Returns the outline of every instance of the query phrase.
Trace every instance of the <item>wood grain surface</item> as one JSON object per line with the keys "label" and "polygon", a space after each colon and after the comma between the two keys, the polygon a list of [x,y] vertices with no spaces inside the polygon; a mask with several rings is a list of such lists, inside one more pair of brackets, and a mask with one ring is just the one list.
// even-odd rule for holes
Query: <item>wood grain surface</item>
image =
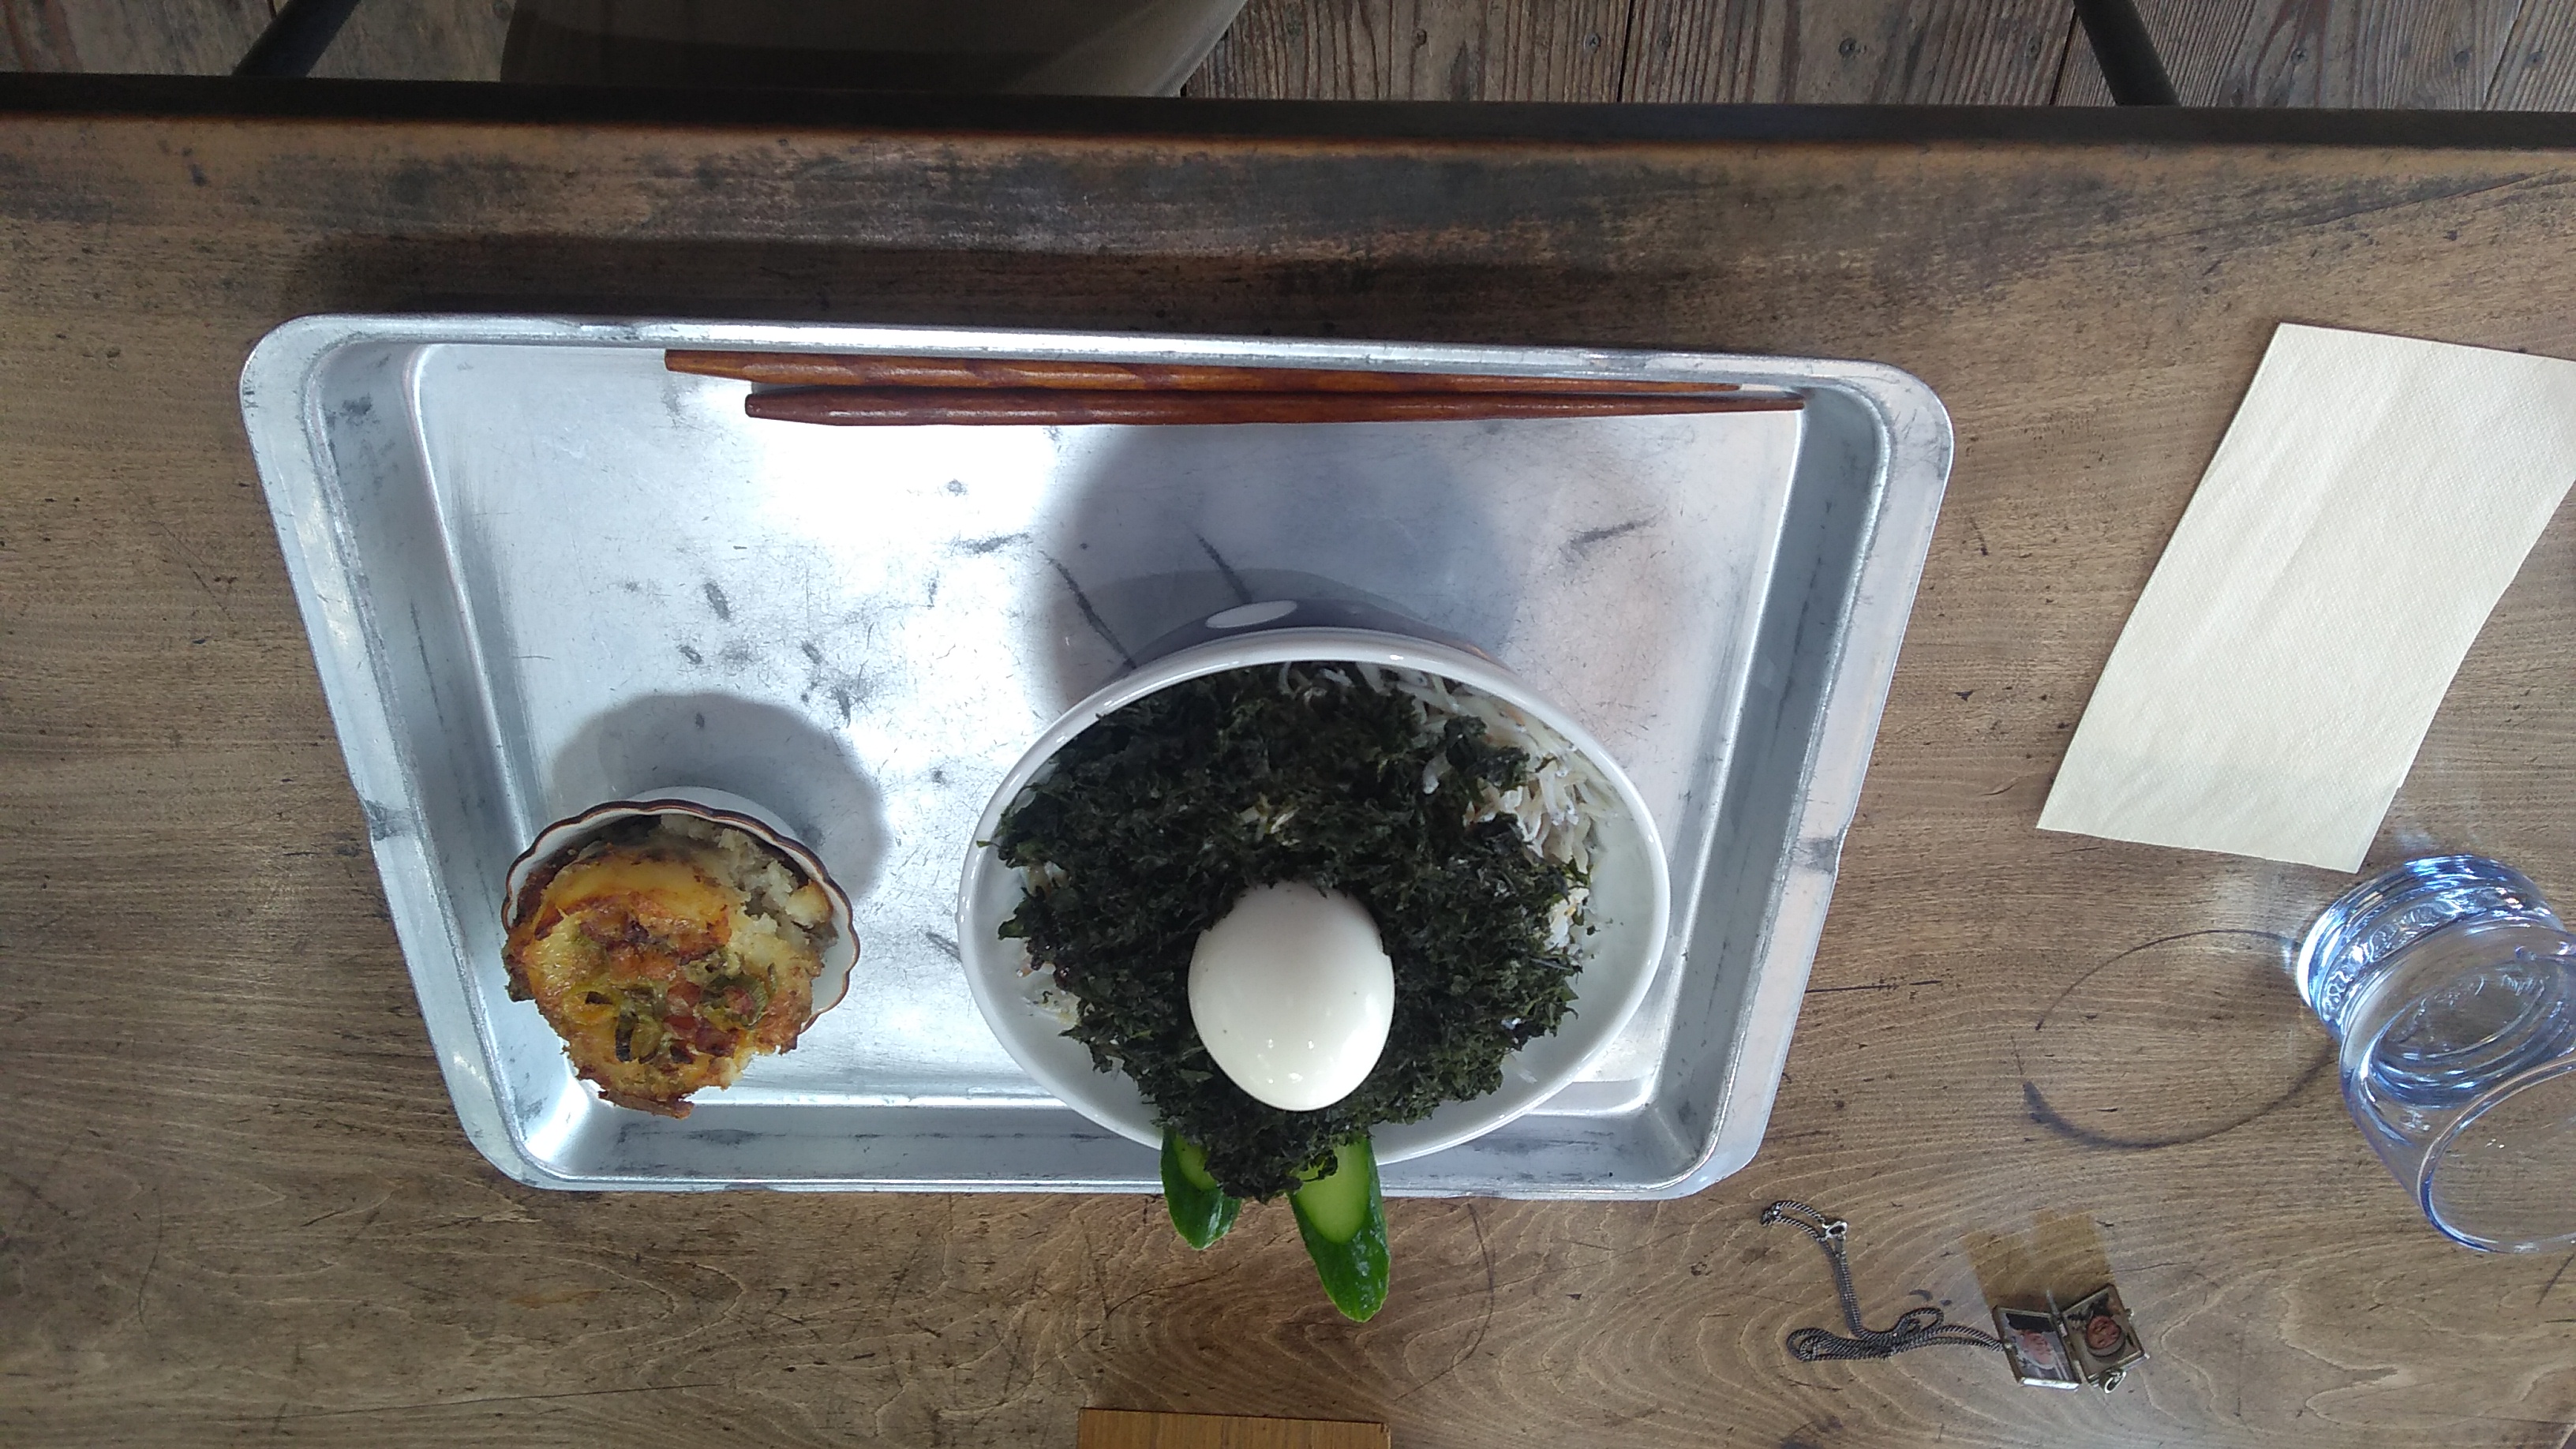
{"label": "wood grain surface", "polygon": [[2046,103],[2073,25],[2063,0],[1640,0],[1635,5],[1601,0],[1252,0],[1186,91],[1201,97],[1453,100]]}
{"label": "wood grain surface", "polygon": [[[1302,99],[2110,104],[2097,67],[2065,0],[1252,0],[1186,89],[1191,96]],[[2186,104],[2576,109],[2576,9],[2557,0],[2138,0]],[[237,61],[273,10],[269,0],[0,0],[0,69],[222,74]],[[322,76],[497,80],[515,0],[408,0],[360,5],[313,73]]]}
{"label": "wood grain surface", "polygon": [[6,52],[0,55],[0,69],[77,72],[83,68],[70,23],[61,0],[0,0],[0,38],[7,42]]}
{"label": "wood grain surface", "polygon": [[[2347,881],[2329,872],[2037,833],[2037,810],[2087,692],[2276,323],[2293,318],[2576,357],[2576,186],[2576,152],[1979,143],[1616,144],[1027,139],[815,130],[23,118],[0,120],[0,804],[0,1090],[11,1109],[0,1199],[0,1440],[13,1444],[1066,1445],[1083,1406],[1385,1421],[1406,1449],[1892,1445],[2561,1446],[2576,1416],[2576,1258],[2476,1257],[2435,1237],[2342,1117],[2327,1052],[2279,974],[2279,943]],[[250,344],[292,315],[380,309],[473,308],[1733,349],[1882,359],[1925,377],[1955,418],[1958,458],[1767,1140],[1749,1169],[1670,1202],[1394,1201],[1395,1295],[1370,1325],[1344,1323],[1319,1296],[1286,1211],[1257,1208],[1209,1255],[1179,1244],[1150,1197],[555,1194],[506,1182],[464,1142],[426,1044],[240,426],[234,385]],[[2462,670],[2372,856],[2482,849],[2574,900],[2575,518],[2553,524]],[[1782,1196],[1849,1217],[1860,1293],[1874,1321],[1927,1301],[1973,1323],[1987,1304],[2118,1283],[2154,1357],[2110,1398],[2021,1390],[1986,1353],[1940,1348],[1881,1363],[1795,1363],[1781,1338],[1834,1311],[1822,1255],[1756,1214]]]}
{"label": "wood grain surface", "polygon": [[[2479,109],[2492,104],[2518,16],[2533,21],[2568,8],[2557,0],[2138,0],[2138,7],[2184,105]],[[2562,108],[2574,102],[2563,95],[2553,108]]]}
{"label": "wood grain surface", "polygon": [[2074,28],[2065,0],[1786,0],[1639,0],[1622,98],[1635,101],[1974,104],[2045,104],[2051,100]]}
{"label": "wood grain surface", "polygon": [[500,80],[503,45],[513,13],[514,0],[396,0],[396,4],[362,0],[312,71],[315,76],[390,79]]}
{"label": "wood grain surface", "polygon": [[2078,25],[2072,29],[2064,63],[2051,102],[2056,105],[2109,106],[2116,104],[2111,94],[2107,77],[2082,27]]}
{"label": "wood grain surface", "polygon": [[[1594,0],[1253,0],[1188,88],[1189,95],[1283,98],[2108,105],[2111,97],[2065,0],[1642,0],[1621,7]],[[2554,0],[2138,0],[2185,105],[2576,109],[2576,9]]]}
{"label": "wood grain surface", "polygon": [[1386,1425],[1371,1423],[1088,1409],[1079,1418],[1076,1449],[1388,1449],[1390,1438]]}
{"label": "wood grain surface", "polygon": [[[0,69],[140,74],[227,74],[274,16],[275,0],[0,0]],[[494,80],[500,77],[501,46],[514,0],[373,0],[358,5],[312,73],[318,76],[412,79]]]}
{"label": "wood grain surface", "polygon": [[2525,2],[2508,37],[2496,76],[2484,103],[2492,109],[2550,110],[2576,109],[2576,6]]}
{"label": "wood grain surface", "polygon": [[272,17],[269,0],[71,0],[2,0],[19,69],[162,74],[227,74]]}
{"label": "wood grain surface", "polygon": [[1621,99],[1621,61],[1634,7],[1627,0],[1252,0],[1184,90],[1189,96],[1285,99],[1604,101]]}

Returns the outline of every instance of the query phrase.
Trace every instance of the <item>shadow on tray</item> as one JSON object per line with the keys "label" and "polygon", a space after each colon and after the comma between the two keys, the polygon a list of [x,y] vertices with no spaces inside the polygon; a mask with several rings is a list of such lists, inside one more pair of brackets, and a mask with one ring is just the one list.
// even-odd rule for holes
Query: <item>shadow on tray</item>
{"label": "shadow on tray", "polygon": [[879,794],[843,741],[802,716],[775,706],[720,693],[641,696],[591,718],[574,731],[549,764],[548,801],[562,813],[602,801],[634,797],[660,787],[693,785],[729,792],[763,805],[782,819],[793,835],[812,848],[853,900],[864,899],[884,866],[886,826]]}
{"label": "shadow on tray", "polygon": [[1512,624],[1519,589],[1498,567],[1500,522],[1480,511],[1474,482],[1418,451],[1392,450],[1368,428],[1179,428],[1128,429],[1068,480],[1068,501],[1041,529],[1036,542],[1050,568],[1028,574],[1029,603],[1061,647],[1049,656],[1054,685],[1068,704],[1151,653],[1162,635],[1221,610],[1256,601],[1310,599],[1357,602],[1421,621],[1490,650]]}

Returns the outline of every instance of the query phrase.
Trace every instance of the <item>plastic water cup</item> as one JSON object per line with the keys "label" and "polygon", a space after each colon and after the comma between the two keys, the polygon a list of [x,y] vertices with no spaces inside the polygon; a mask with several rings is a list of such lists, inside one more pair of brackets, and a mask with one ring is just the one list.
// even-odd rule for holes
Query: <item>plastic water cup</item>
{"label": "plastic water cup", "polygon": [[2341,1089],[2355,1123],[2436,1228],[2465,1245],[2488,1251],[2560,1251],[2576,1243],[2576,943],[2536,887],[2511,867],[2476,855],[2450,855],[2408,861],[2351,890],[2328,907],[2305,935],[2292,967],[2300,995],[2338,1040]]}

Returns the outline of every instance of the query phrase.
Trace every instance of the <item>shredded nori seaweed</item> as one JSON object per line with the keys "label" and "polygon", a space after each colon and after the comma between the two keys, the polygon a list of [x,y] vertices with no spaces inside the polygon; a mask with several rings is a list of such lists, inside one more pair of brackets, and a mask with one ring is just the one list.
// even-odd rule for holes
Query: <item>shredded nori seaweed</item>
{"label": "shredded nori seaweed", "polygon": [[[995,843],[1003,860],[1041,881],[1003,925],[1079,1004],[1071,1036],[1087,1045],[1099,1070],[1128,1072],[1170,1129],[1205,1148],[1208,1171],[1235,1197],[1268,1198],[1295,1187],[1300,1173],[1329,1169],[1332,1146],[1377,1124],[1418,1120],[1443,1103],[1497,1090],[1506,1053],[1557,1028],[1571,1002],[1576,949],[1550,946],[1549,912],[1584,880],[1574,867],[1539,859],[1508,816],[1470,823],[1488,785],[1501,792],[1531,782],[1532,763],[1523,752],[1491,742],[1481,721],[1453,717],[1431,732],[1422,703],[1392,687],[1374,689],[1347,666],[1299,664],[1236,669],[1174,685],[1105,717],[1071,741],[1003,817]],[[1300,880],[1347,893],[1375,918],[1397,985],[1391,1035],[1375,1068],[1352,1094],[1321,1110],[1294,1113],[1258,1102],[1225,1077],[1202,1046],[1189,1013],[1186,981],[1196,941],[1248,888]],[[1422,787],[1434,756],[1447,759],[1433,792]]]}

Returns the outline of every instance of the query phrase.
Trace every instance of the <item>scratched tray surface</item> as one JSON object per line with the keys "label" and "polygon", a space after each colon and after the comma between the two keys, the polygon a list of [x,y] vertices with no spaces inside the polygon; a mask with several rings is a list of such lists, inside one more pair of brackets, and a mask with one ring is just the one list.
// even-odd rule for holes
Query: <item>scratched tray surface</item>
{"label": "scratched tray surface", "polygon": [[[1885,368],[1758,359],[854,328],[608,325],[507,318],[308,318],[271,334],[244,373],[244,408],[426,1020],[468,1135],[505,1172],[543,1186],[1153,1189],[1152,1153],[1088,1125],[1018,1071],[977,1015],[956,962],[955,889],[974,823],[1004,772],[1045,725],[1168,628],[1253,597],[1326,596],[1372,600],[1481,644],[1589,726],[1631,773],[1671,847],[1676,906],[1671,942],[1647,1004],[1586,1078],[1502,1133],[1389,1170],[1393,1191],[1646,1196],[1692,1191],[1746,1161],[1761,1134],[1948,460],[1947,422],[1921,384]],[[501,873],[538,827],[599,801],[690,783],[733,791],[780,811],[853,895],[863,952],[846,1002],[680,1122],[609,1108],[575,1078],[535,1008],[506,1000],[499,961]],[[1583,420],[1218,427],[832,428],[745,420],[744,384],[665,372],[663,346],[737,346],[1734,378],[1805,393],[1804,411]]]}

